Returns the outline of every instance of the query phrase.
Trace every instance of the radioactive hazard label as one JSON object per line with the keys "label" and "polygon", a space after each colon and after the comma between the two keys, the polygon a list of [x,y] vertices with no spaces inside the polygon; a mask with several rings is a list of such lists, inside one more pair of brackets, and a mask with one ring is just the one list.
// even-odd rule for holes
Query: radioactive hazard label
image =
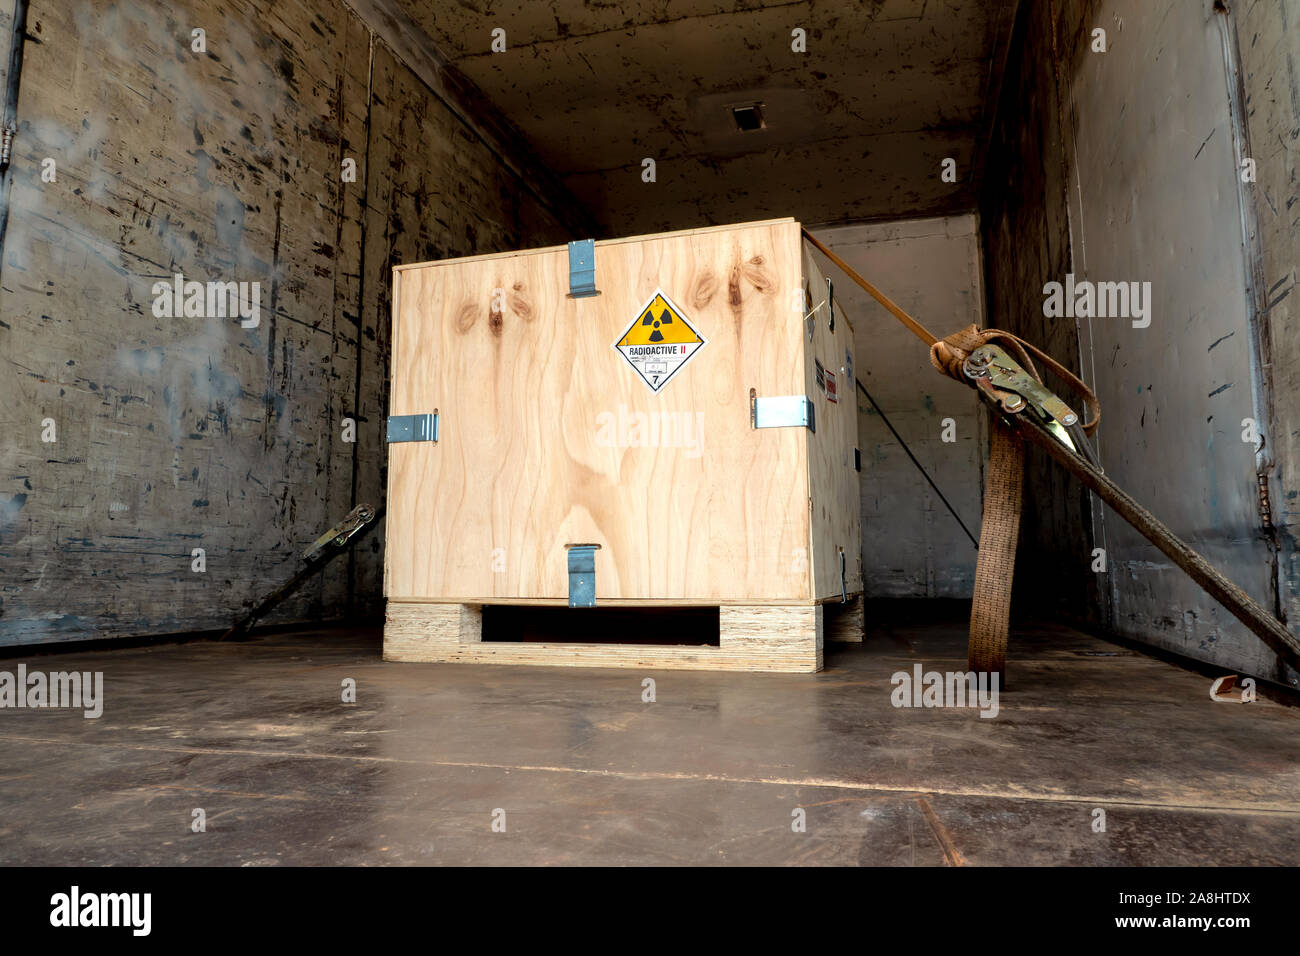
{"label": "radioactive hazard label", "polygon": [[690,324],[679,309],[661,290],[657,290],[640,310],[630,326],[614,345],[654,394],[659,392],[707,342]]}

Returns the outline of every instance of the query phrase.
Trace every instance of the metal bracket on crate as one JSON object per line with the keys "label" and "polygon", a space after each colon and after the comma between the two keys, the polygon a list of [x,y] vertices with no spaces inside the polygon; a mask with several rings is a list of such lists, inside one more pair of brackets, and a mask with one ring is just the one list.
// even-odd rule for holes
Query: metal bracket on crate
{"label": "metal bracket on crate", "polygon": [[796,427],[806,427],[815,434],[815,409],[811,400],[802,395],[765,397],[756,397],[751,392],[751,424],[753,428]]}
{"label": "metal bracket on crate", "polygon": [[436,412],[411,415],[391,416],[387,419],[386,432],[386,443],[431,441],[437,443],[439,436],[439,416]]}
{"label": "metal bracket on crate", "polygon": [[601,544],[570,544],[565,546],[567,551],[569,594],[568,607],[596,607],[595,575],[594,552],[600,548]]}
{"label": "metal bracket on crate", "polygon": [[569,268],[569,297],[574,298],[592,297],[600,294],[595,285],[595,269],[594,240],[588,239],[568,242]]}

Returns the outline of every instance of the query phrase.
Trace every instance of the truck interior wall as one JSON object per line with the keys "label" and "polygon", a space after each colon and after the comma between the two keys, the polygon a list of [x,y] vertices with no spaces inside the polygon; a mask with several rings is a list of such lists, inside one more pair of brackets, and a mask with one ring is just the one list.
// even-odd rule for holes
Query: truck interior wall
{"label": "truck interior wall", "polygon": [[[1253,187],[1240,181],[1239,155],[1244,129],[1234,120],[1229,68],[1231,21],[1212,1],[1126,4],[1113,0],[1071,0],[1022,6],[990,151],[981,209],[991,324],[1018,332],[1079,371],[1101,399],[1103,416],[1097,444],[1106,472],[1268,608],[1276,603],[1271,535],[1260,514],[1255,444],[1243,440],[1244,419],[1255,420],[1266,437],[1281,427],[1268,413],[1267,342],[1256,320],[1251,237],[1243,225]],[[1091,504],[1079,485],[1032,450],[1016,594],[1018,606],[1055,611],[1191,657],[1272,679],[1289,680],[1267,648],[1116,515]],[[1149,311],[1115,317],[1045,316],[1045,283],[1066,281],[1150,283]],[[1105,52],[1094,49],[1097,29],[1105,30]]]}
{"label": "truck interior wall", "polygon": [[[16,0],[0,0],[0,91],[4,91],[7,87],[7,83],[9,67],[10,42],[13,26],[13,19],[15,12]],[[4,92],[0,92],[1,98]],[[4,99],[0,99],[1,104]]]}
{"label": "truck interior wall", "polygon": [[1300,527],[1300,401],[1300,309],[1295,291],[1300,255],[1300,0],[1255,0],[1235,6],[1239,59],[1247,117],[1248,153],[1256,162],[1257,181],[1250,190],[1259,252],[1261,336],[1268,344],[1267,367],[1271,372],[1273,425],[1266,450],[1273,470],[1270,485],[1270,507],[1278,552],[1279,607],[1293,627],[1300,622]]}
{"label": "truck interior wall", "polygon": [[[1057,91],[1052,14],[1057,4],[1020,3],[990,140],[980,204],[986,299],[986,324],[1014,332],[1043,349],[1077,374],[1079,370],[1078,336],[1074,323],[1045,319],[1042,309],[1044,283],[1064,276],[1071,268],[1066,179]],[[1027,449],[1024,505],[1021,524],[1021,544],[1013,594],[1016,610],[1063,614],[1072,619],[1097,624],[1102,592],[1088,565],[1092,542],[1087,497],[1082,487],[1037,449]],[[1048,378],[1049,387],[1061,387],[1061,382]]]}
{"label": "truck interior wall", "polygon": [[[30,6],[12,171],[11,215],[0,258],[0,357],[0,645],[218,629],[294,572],[301,549],[359,502],[383,503],[390,271],[394,263],[553,244],[581,231],[564,202],[542,203],[526,160],[506,155],[455,112],[341,1],[183,0],[160,15],[155,3],[33,1]],[[378,609],[383,531],[375,528],[350,559],[339,559],[282,606],[277,621],[313,620]],[[180,273],[189,281],[261,281],[261,321],[250,329],[229,318],[157,317],[153,285]],[[205,30],[205,53],[192,50],[194,29]],[[344,418],[354,418],[356,442],[344,441]],[[192,571],[195,548],[203,548],[206,571]],[[346,159],[356,160],[355,182],[342,176]],[[46,158],[54,160],[54,180],[41,179]],[[53,443],[42,440],[46,419],[54,421]]]}
{"label": "truck interior wall", "polygon": [[[938,375],[930,365],[927,348],[818,252],[819,265],[834,284],[834,299],[854,323],[858,377],[971,531],[978,534],[985,421],[974,392]],[[870,402],[848,381],[843,388],[854,391],[859,414],[864,586],[868,598],[968,598],[972,595],[976,552],[962,528],[931,489]],[[983,320],[978,228],[975,215],[817,228],[812,232],[855,270],[882,288],[903,307],[943,334]]]}

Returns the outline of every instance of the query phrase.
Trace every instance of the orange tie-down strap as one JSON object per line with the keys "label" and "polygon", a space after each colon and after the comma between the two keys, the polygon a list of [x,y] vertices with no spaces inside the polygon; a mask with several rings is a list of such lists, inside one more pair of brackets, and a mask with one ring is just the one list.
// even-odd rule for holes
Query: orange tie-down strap
{"label": "orange tie-down strap", "polygon": [[[1300,642],[1288,628],[1182,541],[1156,517],[1134,501],[1088,460],[1063,446],[1032,414],[1010,414],[995,406],[969,636],[969,668],[975,672],[1004,672],[1016,549],[1023,499],[1024,439],[1040,446],[1181,568],[1209,594],[1256,634],[1294,671],[1300,671]],[[805,238],[929,347],[931,362],[938,371],[968,385],[974,384],[961,370],[967,356],[982,345],[997,342],[1041,384],[1032,356],[1067,384],[1081,400],[1087,416],[1081,430],[1090,437],[1100,422],[1100,407],[1094,394],[1077,376],[1032,345],[1007,332],[970,326],[941,340],[846,264],[841,258],[805,230]]]}

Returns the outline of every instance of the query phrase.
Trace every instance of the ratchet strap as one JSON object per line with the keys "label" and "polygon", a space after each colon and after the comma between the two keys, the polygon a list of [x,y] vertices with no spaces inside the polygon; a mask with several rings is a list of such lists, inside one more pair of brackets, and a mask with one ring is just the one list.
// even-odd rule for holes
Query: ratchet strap
{"label": "ratchet strap", "polygon": [[[931,364],[942,373],[972,387],[994,409],[991,443],[969,633],[969,670],[1005,673],[1010,603],[1021,511],[1023,506],[1024,441],[1035,443],[1080,480],[1260,638],[1290,667],[1300,671],[1300,641],[1280,622],[1105,476],[1088,441],[1100,422],[1100,406],[1094,394],[1077,376],[1035,347],[1009,332],[972,325],[941,340],[856,272],[805,229],[803,237],[930,347]],[[1035,356],[1080,398],[1088,418],[1083,423],[1065,402],[1045,388],[1033,360]]]}
{"label": "ratchet strap", "polygon": [[[1025,453],[1022,440],[1003,414],[994,414],[969,633],[968,666],[974,672],[999,672],[1004,686],[1011,597],[1023,497]],[[966,384],[974,383],[984,397],[999,402],[1006,412],[1017,406],[1023,411],[1031,394],[1045,390],[1030,353],[1070,385],[1082,399],[1090,417],[1081,427],[1085,436],[1091,437],[1100,422],[1100,406],[1091,390],[1079,379],[1040,350],[1012,334],[993,329],[981,330],[973,325],[931,345],[931,363],[938,371]],[[1030,394],[999,389],[991,377],[972,373],[971,359],[993,343],[1001,343],[1010,354],[1019,359],[1019,368],[1031,376],[1034,382],[1005,380]],[[1060,416],[1064,427],[1078,425],[1077,418],[1066,406]],[[1086,438],[1077,443],[1086,448]]]}

